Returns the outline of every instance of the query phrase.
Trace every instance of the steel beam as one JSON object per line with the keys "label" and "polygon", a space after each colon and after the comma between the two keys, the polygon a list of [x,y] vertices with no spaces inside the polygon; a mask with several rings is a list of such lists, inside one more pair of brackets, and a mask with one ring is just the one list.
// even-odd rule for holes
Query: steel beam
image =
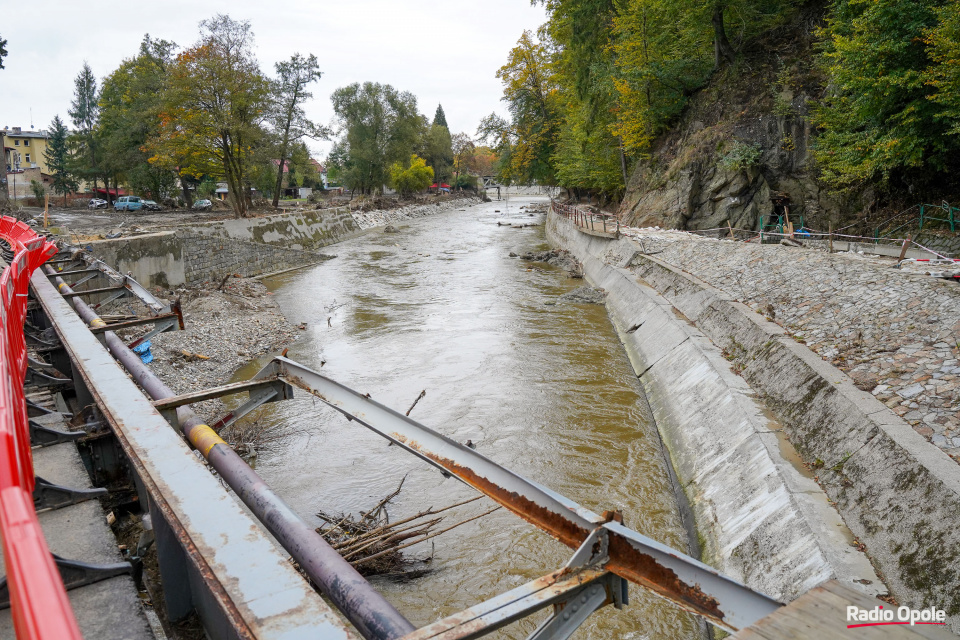
{"label": "steel beam", "polygon": [[238,393],[259,391],[265,389],[270,389],[280,393],[278,400],[293,398],[293,391],[291,386],[277,379],[261,379],[239,382],[207,389],[202,391],[179,395],[153,401],[153,405],[159,410],[171,409]]}
{"label": "steel beam", "polygon": [[112,428],[150,502],[155,526],[169,531],[174,547],[182,557],[181,566],[191,585],[187,593],[213,639],[251,638],[261,640],[352,639],[357,638],[334,611],[311,589],[260,527],[223,488],[152,406],[130,378],[42,274],[36,272],[31,280],[33,289],[104,416]]}
{"label": "steel beam", "polygon": [[256,375],[265,377],[279,374],[280,378],[311,393],[330,406],[443,471],[456,477],[573,549],[579,547],[595,527],[603,527],[609,535],[609,571],[645,587],[685,609],[701,615],[714,624],[730,631],[742,629],[779,608],[782,604],[718,572],[709,566],[614,522],[610,522],[569,499],[502,467],[475,451],[369,398],[293,361],[279,357]]}
{"label": "steel beam", "polygon": [[119,285],[121,286],[112,286],[71,292],[73,293],[63,295],[64,298],[93,295],[104,293],[120,291],[126,291],[125,286]]}
{"label": "steel beam", "polygon": [[[414,627],[308,524],[285,503],[242,458],[188,407],[179,407],[176,411],[180,428],[187,439],[203,456],[297,562],[310,578],[364,636],[371,640],[392,640],[412,631]],[[108,330],[103,333],[107,348],[147,393],[157,401],[177,395],[151,372],[114,332]],[[89,325],[90,331],[106,326],[103,320],[79,298],[72,298],[69,303],[61,298],[61,302],[72,305],[81,319]],[[56,277],[57,291],[69,293],[70,287]]]}
{"label": "steel beam", "polygon": [[109,324],[105,323],[95,327],[91,327],[91,332],[95,334],[137,327],[139,326],[158,323],[165,320],[170,320],[169,328],[174,328],[178,324],[179,318],[175,312],[156,316],[150,316],[133,320]]}

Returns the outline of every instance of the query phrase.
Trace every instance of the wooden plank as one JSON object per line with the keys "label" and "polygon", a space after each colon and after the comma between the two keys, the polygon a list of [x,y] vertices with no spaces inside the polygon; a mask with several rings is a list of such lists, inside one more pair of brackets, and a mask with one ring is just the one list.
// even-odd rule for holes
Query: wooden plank
{"label": "wooden plank", "polygon": [[814,638],[818,640],[849,640],[853,631],[871,639],[924,638],[935,640],[956,639],[947,626],[934,625],[887,625],[847,629],[846,606],[855,605],[863,609],[872,609],[877,606],[888,608],[893,606],[832,580],[808,592],[789,604],[751,626],[730,637],[740,640],[786,640]]}

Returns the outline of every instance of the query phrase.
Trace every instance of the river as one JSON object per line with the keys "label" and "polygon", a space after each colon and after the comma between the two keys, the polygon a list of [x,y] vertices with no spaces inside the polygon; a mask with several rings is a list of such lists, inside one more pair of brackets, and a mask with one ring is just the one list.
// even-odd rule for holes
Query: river
{"label": "river", "polygon": [[[578,305],[559,302],[558,297],[584,283],[556,268],[508,257],[508,253],[547,249],[540,212],[532,218],[523,207],[541,199],[514,197],[399,224],[396,235],[377,230],[325,249],[338,257],[315,267],[268,281],[288,319],[309,326],[287,355],[377,399],[403,413],[423,389],[427,391],[410,416],[462,443],[470,439],[485,456],[594,510],[623,509],[627,526],[676,548],[686,549],[686,540],[657,432],[649,418],[642,390],[602,305]],[[320,524],[315,512],[355,512],[369,508],[407,477],[390,513],[393,519],[475,496],[475,492],[329,409],[302,392],[295,400],[268,405],[258,418],[285,437],[259,453],[258,471],[298,512]],[[503,509],[435,538],[433,572],[407,583],[375,578],[374,584],[418,627],[560,568],[572,551]],[[699,626],[692,616],[632,585],[630,605],[620,612],[608,607],[593,615],[575,638],[697,638]],[[492,637],[525,638],[544,614],[504,628]],[[487,498],[458,509],[443,526],[492,508]],[[498,222],[539,223],[524,229],[498,226]],[[411,549],[422,557],[431,553],[430,542]]]}

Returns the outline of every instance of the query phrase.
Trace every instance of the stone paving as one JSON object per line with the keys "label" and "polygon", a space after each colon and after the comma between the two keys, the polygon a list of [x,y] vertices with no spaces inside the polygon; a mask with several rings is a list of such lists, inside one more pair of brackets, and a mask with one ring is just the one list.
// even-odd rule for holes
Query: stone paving
{"label": "stone paving", "polygon": [[815,249],[753,244],[707,238],[684,232],[648,228],[623,230],[624,234],[642,242],[645,251],[719,288],[785,328],[797,340],[851,376],[857,386],[868,391],[911,424],[916,431],[960,462],[960,283],[937,279],[916,271],[895,269],[896,260],[846,253],[829,253]]}

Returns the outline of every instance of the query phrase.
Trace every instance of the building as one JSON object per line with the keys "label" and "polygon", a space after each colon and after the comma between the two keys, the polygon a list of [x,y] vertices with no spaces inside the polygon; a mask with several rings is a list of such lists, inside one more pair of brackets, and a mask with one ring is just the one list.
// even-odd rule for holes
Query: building
{"label": "building", "polygon": [[45,156],[49,136],[46,131],[24,131],[19,127],[5,128],[2,132],[5,170],[9,173],[17,168],[22,169],[38,168],[43,174],[51,174]]}

